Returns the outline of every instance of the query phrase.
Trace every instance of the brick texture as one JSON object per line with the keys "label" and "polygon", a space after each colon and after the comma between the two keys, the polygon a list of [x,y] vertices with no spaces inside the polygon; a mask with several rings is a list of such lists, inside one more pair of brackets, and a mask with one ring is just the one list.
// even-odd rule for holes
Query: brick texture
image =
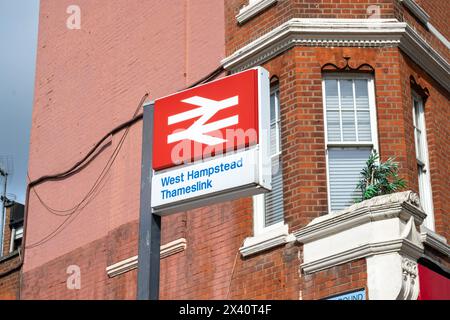
{"label": "brick texture", "polygon": [[[182,0],[178,6],[131,1],[126,4],[113,3],[100,8],[90,2],[80,2],[85,23],[80,31],[69,31],[63,27],[67,2],[41,1],[41,12],[36,91],[30,154],[30,171],[33,177],[65,168],[84,153],[100,135],[130,116],[137,101],[146,89],[156,96],[174,91],[215,68],[222,53],[229,54],[291,18],[368,18],[367,7],[373,4],[380,5],[382,18],[400,18],[415,23],[398,1],[300,0],[279,0],[276,4],[239,27],[235,17],[246,0],[201,2],[213,6],[224,5],[225,20],[201,36],[202,25],[193,18],[205,19],[197,7],[186,7]],[[340,48],[294,47],[264,64],[271,77],[278,79],[280,92],[285,221],[292,232],[328,212],[321,67],[327,63],[344,66],[344,57],[349,57],[352,68],[365,63],[374,67],[379,148],[382,160],[393,157],[399,162],[400,174],[408,183],[408,189],[418,191],[412,122],[410,76],[430,92],[430,97],[425,107],[437,233],[448,237],[448,198],[445,179],[450,174],[446,156],[448,137],[449,98],[446,92],[397,48]],[[354,289],[368,288],[365,259],[357,260],[309,275],[301,273],[302,245],[290,243],[244,258],[238,253],[244,239],[253,235],[253,211],[251,197],[167,216],[162,218],[162,244],[181,238],[188,240],[186,250],[161,260],[161,299],[320,299]],[[139,200],[141,124],[137,124],[131,130],[124,147],[99,194],[63,232],[47,243],[26,252],[23,277],[22,298],[50,298],[135,299],[137,271],[133,270],[113,278],[107,278],[106,267],[137,254]],[[120,139],[120,135],[113,137],[110,145],[81,172],[67,181],[52,182],[38,187],[38,192],[55,207],[62,208],[77,202],[90,185]],[[64,220],[50,215],[32,194],[26,241],[33,244]],[[81,267],[81,290],[67,290],[67,267],[73,264]],[[147,16],[159,16],[162,24],[150,25]],[[427,40],[448,56],[431,35],[426,33]],[[206,53],[198,49],[219,45],[223,46]],[[225,31],[225,44],[220,42],[218,30]],[[210,8],[210,16],[222,15]],[[171,14],[170,26],[163,24]],[[200,16],[186,16],[187,11]],[[97,25],[100,16],[106,18]],[[204,26],[212,26],[205,20]]]}

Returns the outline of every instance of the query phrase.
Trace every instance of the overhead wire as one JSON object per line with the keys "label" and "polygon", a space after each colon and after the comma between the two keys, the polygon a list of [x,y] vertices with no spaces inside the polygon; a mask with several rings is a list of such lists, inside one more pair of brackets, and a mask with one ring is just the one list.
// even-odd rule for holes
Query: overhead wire
{"label": "overhead wire", "polygon": [[[66,226],[70,224],[70,218],[73,217],[72,222],[81,211],[95,198],[95,194],[115,160],[121,149],[130,129],[131,125],[143,119],[143,113],[138,114],[138,112],[148,97],[148,92],[141,98],[140,102],[131,119],[117,126],[102,137],[88,152],[85,156],[68,169],[62,172],[54,174],[41,176],[40,178],[32,181],[28,173],[27,174],[30,181],[27,187],[27,191],[25,211],[25,225],[27,220],[30,191],[32,189],[38,200],[49,212],[57,216],[66,217],[58,227],[41,239],[29,245],[26,245],[25,248],[33,248],[41,245],[52,239],[63,230]],[[124,129],[126,129],[119,142],[91,188],[81,201],[69,209],[57,209],[53,208],[46,203],[39,194],[35,187],[44,182],[64,179],[75,173],[89,163],[89,160],[95,156],[95,151],[106,141],[115,134]],[[196,86],[200,84],[208,82],[220,75],[225,69],[220,66],[205,77],[185,88],[188,89]],[[24,244],[25,242],[25,236],[24,234]]]}
{"label": "overhead wire", "polygon": [[[70,224],[68,222],[74,213],[79,212],[90,203],[90,196],[95,194],[95,193],[114,162],[121,148],[130,129],[130,126],[128,126],[125,131],[116,147],[108,161],[97,178],[94,184],[87,194],[83,198],[74,208],[75,209],[69,213],[71,214],[65,214],[65,218],[62,223],[59,224],[57,228],[44,237],[37,241],[29,245],[24,246],[26,249],[33,248],[47,242],[62,231],[64,226]],[[133,119],[139,110],[142,106],[148,96],[147,92],[142,98],[133,116]],[[77,215],[73,216],[76,217]]]}

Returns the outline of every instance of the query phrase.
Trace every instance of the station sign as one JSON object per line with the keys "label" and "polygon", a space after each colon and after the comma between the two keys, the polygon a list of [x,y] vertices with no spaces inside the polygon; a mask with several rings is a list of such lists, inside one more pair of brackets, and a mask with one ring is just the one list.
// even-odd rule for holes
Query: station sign
{"label": "station sign", "polygon": [[366,300],[365,288],[361,290],[355,291],[337,295],[326,299],[324,300]]}
{"label": "station sign", "polygon": [[153,153],[152,164],[153,168],[151,202],[153,213],[162,215],[185,210],[217,202],[271,191],[271,163],[269,154],[270,106],[270,88],[268,71],[260,67],[242,72],[156,100],[154,106],[153,137]]}

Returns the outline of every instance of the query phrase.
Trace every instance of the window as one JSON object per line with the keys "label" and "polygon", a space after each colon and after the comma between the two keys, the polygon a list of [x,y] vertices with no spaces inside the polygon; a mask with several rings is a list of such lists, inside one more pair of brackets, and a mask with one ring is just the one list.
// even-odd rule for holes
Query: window
{"label": "window", "polygon": [[433,212],[432,195],[430,178],[428,156],[428,151],[426,135],[424,109],[423,99],[416,93],[414,91],[412,95],[413,107],[413,119],[415,142],[415,148],[418,172],[419,194],[422,207],[427,216],[425,220],[425,225],[429,230],[434,230],[434,219]]}
{"label": "window", "polygon": [[10,252],[12,252],[19,249],[22,243],[23,233],[23,226],[21,226],[16,229],[17,228],[12,228],[11,233]]}
{"label": "window", "polygon": [[361,197],[361,193],[356,187],[359,179],[360,173],[372,151],[377,148],[376,120],[373,78],[367,75],[325,75],[323,82],[323,89],[324,113],[326,128],[326,151],[327,157],[328,191],[329,212],[339,211],[353,204],[355,200]]}
{"label": "window", "polygon": [[272,166],[272,191],[268,193],[255,196],[253,201],[254,203],[254,233],[259,234],[265,231],[278,227],[284,223],[283,202],[283,180],[282,176],[280,120],[279,90],[278,86],[274,86],[271,91],[270,102],[270,151]]}

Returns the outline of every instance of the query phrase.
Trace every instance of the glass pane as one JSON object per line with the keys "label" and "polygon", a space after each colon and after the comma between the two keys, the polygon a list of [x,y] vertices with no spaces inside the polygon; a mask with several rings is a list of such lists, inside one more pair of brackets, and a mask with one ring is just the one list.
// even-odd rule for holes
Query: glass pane
{"label": "glass pane", "polygon": [[422,133],[420,130],[416,129],[416,155],[417,159],[418,159],[423,162],[423,151],[422,138]]}
{"label": "glass pane", "polygon": [[359,141],[371,141],[371,133],[370,116],[370,112],[368,109],[367,111],[363,110],[362,111],[358,110],[357,112],[358,128],[358,137]]}
{"label": "glass pane", "polygon": [[270,155],[277,153],[277,145],[276,136],[277,138],[276,131],[276,124],[271,124],[270,127]]}
{"label": "glass pane", "polygon": [[339,112],[340,111],[331,111],[327,110],[327,132],[328,140],[331,141],[341,141],[340,125]]}
{"label": "glass pane", "polygon": [[337,80],[325,80],[325,84],[326,102],[326,109],[329,110],[338,110],[339,108],[338,93]]}
{"label": "glass pane", "polygon": [[330,148],[328,151],[330,195],[331,204],[330,202],[331,211],[341,210],[353,204],[356,199],[360,199],[361,193],[356,187],[360,177],[360,173],[364,166],[371,152],[371,148]]}
{"label": "glass pane", "polygon": [[270,123],[272,123],[276,121],[275,115],[276,113],[275,107],[276,109],[276,102],[275,93],[272,93],[270,96]]}
{"label": "glass pane", "polygon": [[264,226],[267,227],[276,223],[280,222],[284,220],[283,207],[283,190],[282,167],[279,157],[274,157],[272,160],[272,191],[268,192],[265,196],[265,219]]}
{"label": "glass pane", "polygon": [[355,119],[354,110],[343,110],[342,113],[342,117],[343,137],[343,141],[356,141],[356,134]]}
{"label": "glass pane", "polygon": [[341,88],[340,86],[341,99],[342,119],[343,137],[343,141],[356,141],[356,135],[355,116],[354,111],[353,88],[353,80],[341,80],[340,82]]}
{"label": "glass pane", "polygon": [[366,80],[355,80],[355,96],[356,106],[358,110],[369,110],[368,86],[368,81]]}
{"label": "glass pane", "polygon": [[343,110],[353,110],[354,108],[353,93],[353,84],[352,80],[341,80],[340,83],[341,104],[342,111]]}
{"label": "glass pane", "polygon": [[415,126],[420,129],[422,129],[420,119],[420,107],[419,103],[415,98],[414,101],[414,112],[415,120],[414,118],[415,124]]}

